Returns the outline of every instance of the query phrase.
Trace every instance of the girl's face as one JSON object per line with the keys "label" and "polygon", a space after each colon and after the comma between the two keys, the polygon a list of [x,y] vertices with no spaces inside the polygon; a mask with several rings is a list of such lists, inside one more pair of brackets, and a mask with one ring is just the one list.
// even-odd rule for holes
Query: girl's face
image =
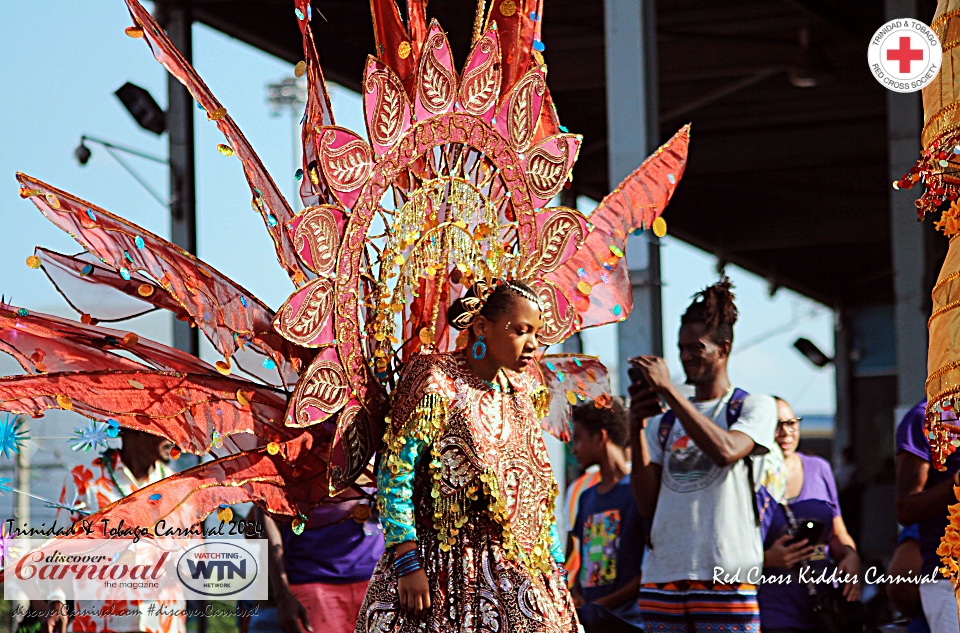
{"label": "girl's face", "polygon": [[541,310],[537,304],[523,297],[517,296],[509,308],[496,318],[477,317],[473,326],[474,336],[484,336],[489,362],[500,368],[506,368],[520,373],[535,362],[534,354],[538,346],[538,334],[543,326]]}
{"label": "girl's face", "polygon": [[776,428],[775,439],[777,443],[781,448],[786,457],[796,452],[799,441],[799,425],[800,421],[794,413],[791,407],[785,402],[777,400],[778,423]]}

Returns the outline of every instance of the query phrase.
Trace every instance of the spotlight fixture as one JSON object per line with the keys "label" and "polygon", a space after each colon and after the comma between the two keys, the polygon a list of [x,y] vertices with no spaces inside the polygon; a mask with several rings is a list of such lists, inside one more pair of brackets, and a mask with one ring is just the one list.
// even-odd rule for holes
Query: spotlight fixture
{"label": "spotlight fixture", "polygon": [[114,93],[136,121],[140,127],[157,135],[162,134],[166,128],[164,112],[146,89],[131,83],[127,82]]}
{"label": "spotlight fixture", "polygon": [[814,365],[821,368],[834,361],[834,359],[828,356],[811,341],[806,338],[798,338],[793,345],[802,355]]}
{"label": "spotlight fixture", "polygon": [[77,147],[74,152],[76,158],[80,165],[86,165],[90,159],[92,152],[86,144],[85,142],[85,138],[81,138],[80,144]]}

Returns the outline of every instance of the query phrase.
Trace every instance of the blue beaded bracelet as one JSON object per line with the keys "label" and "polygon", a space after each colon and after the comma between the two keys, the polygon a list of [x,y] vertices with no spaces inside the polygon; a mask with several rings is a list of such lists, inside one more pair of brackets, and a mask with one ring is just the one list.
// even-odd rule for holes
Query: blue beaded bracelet
{"label": "blue beaded bracelet", "polygon": [[418,549],[413,549],[395,558],[393,562],[394,571],[398,577],[405,576],[422,569],[422,564],[419,555]]}

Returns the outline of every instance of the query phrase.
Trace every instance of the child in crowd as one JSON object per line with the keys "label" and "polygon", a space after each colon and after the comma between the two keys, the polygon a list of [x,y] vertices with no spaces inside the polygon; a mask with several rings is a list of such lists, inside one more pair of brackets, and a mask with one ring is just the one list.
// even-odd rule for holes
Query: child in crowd
{"label": "child in crowd", "polygon": [[583,469],[597,464],[600,469],[600,482],[582,493],[572,533],[579,540],[580,568],[575,581],[573,592],[580,620],[587,633],[600,632],[616,633],[642,631],[642,622],[637,602],[645,533],[631,492],[629,470],[625,449],[629,442],[629,426],[623,402],[615,398],[609,406],[588,403],[575,408],[573,414],[573,453]]}

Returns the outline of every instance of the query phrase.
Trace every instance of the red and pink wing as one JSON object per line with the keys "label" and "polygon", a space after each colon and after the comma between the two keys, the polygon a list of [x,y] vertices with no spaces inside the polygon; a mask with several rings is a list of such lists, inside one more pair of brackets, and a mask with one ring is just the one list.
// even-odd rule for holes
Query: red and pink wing
{"label": "red and pink wing", "polygon": [[151,14],[135,0],[125,0],[135,25],[140,28],[156,59],[189,90],[194,99],[201,105],[223,134],[242,164],[245,176],[254,198],[255,205],[262,216],[268,232],[274,242],[279,261],[290,277],[298,282],[311,276],[310,272],[301,266],[284,228],[294,215],[292,210],[250,144],[230,116],[220,109],[221,105],[190,64],[176,48],[156,22]]}
{"label": "red and pink wing", "polygon": [[0,410],[40,417],[47,409],[67,409],[97,421],[117,420],[121,427],[140,430],[165,437],[184,451],[200,455],[207,454],[223,438],[237,434],[252,434],[263,441],[281,443],[281,454],[293,463],[313,448],[314,435],[299,429],[288,428],[282,423],[287,394],[232,377],[137,370],[114,370],[104,370],[4,377],[0,378]]}
{"label": "red and pink wing", "polygon": [[627,236],[637,230],[651,229],[655,219],[662,214],[683,174],[686,165],[690,128],[688,124],[649,157],[612,192],[599,205],[587,218],[592,227],[582,247],[558,268],[544,277],[546,281],[565,295],[567,302],[575,308],[578,317],[571,332],[626,319],[632,308],[632,293],[627,266],[624,260]]}
{"label": "red and pink wing", "polygon": [[[288,383],[296,382],[296,368],[290,365],[290,359],[307,360],[302,351],[282,339],[272,328],[273,312],[249,292],[208,265],[175,245],[141,228],[90,203],[24,174],[17,174],[24,192],[48,219],[75,238],[82,246],[125,281],[134,279],[134,273],[166,291],[204,332],[217,351],[228,358],[243,348],[254,348],[281,368]],[[146,299],[153,302],[159,301],[152,296]],[[90,281],[98,281],[100,277],[90,277]]]}
{"label": "red and pink wing", "polygon": [[562,441],[569,441],[572,437],[572,405],[599,399],[602,404],[602,396],[610,397],[611,393],[607,368],[596,357],[577,354],[551,354],[542,356],[540,363],[540,372],[551,397],[549,413],[543,420],[543,428]]}

